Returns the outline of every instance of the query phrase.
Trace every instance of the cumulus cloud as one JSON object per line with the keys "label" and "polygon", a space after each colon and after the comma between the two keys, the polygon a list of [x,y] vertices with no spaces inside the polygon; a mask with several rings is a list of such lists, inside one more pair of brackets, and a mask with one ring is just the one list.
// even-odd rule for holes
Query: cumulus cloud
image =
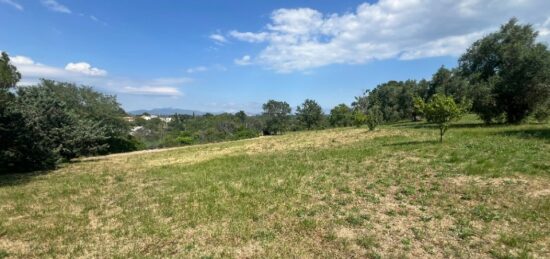
{"label": "cumulus cloud", "polygon": [[214,42],[218,44],[222,44],[227,42],[227,40],[223,35],[216,33],[214,34],[212,34],[208,37],[213,40],[214,40]]}
{"label": "cumulus cloud", "polygon": [[[544,0],[477,0],[455,1],[425,0],[381,0],[373,4],[367,3],[361,4],[352,12],[337,14],[324,14],[311,8],[279,9],[271,13],[271,22],[257,32],[242,32],[234,30],[229,32],[229,36],[240,41],[266,44],[265,48],[254,58],[255,62],[280,72],[289,72],[305,70],[332,64],[356,64],[377,60],[394,58],[401,59],[414,59],[441,56],[456,56],[463,52],[473,41],[492,31],[512,17],[517,17],[522,22],[532,23],[540,30],[543,39],[547,39],[549,19],[550,1]],[[237,64],[244,59],[234,60]],[[245,61],[251,61],[251,56]]]}
{"label": "cumulus cloud", "polygon": [[170,77],[156,78],[148,80],[142,80],[108,76],[107,71],[93,67],[88,62],[70,62],[64,68],[38,63],[31,58],[26,56],[12,56],[9,61],[17,67],[18,71],[22,74],[22,80],[17,84],[21,86],[36,84],[42,78],[61,81],[74,82],[79,84],[95,86],[108,92],[141,95],[167,96],[178,97],[184,95],[178,88],[193,81],[190,77]]}
{"label": "cumulus cloud", "polygon": [[44,6],[53,11],[58,12],[64,13],[71,14],[72,12],[69,8],[61,4],[55,0],[43,0],[41,1]]}
{"label": "cumulus cloud", "polygon": [[85,62],[71,63],[73,62],[69,63],[65,66],[65,70],[84,74],[92,76],[103,76],[107,75],[107,71],[94,67],[93,67],[89,64]]}
{"label": "cumulus cloud", "polygon": [[20,11],[23,11],[24,9],[22,5],[17,2],[13,0],[0,0],[0,3],[6,4],[11,6],[15,8]]}
{"label": "cumulus cloud", "polygon": [[64,69],[35,62],[34,60],[28,57],[24,56],[14,56],[9,58],[12,60],[10,62],[16,66],[18,70],[23,76],[27,81],[31,81],[35,82],[39,78],[69,78],[74,75],[68,71]]}
{"label": "cumulus cloud", "polygon": [[234,63],[241,66],[244,66],[252,64],[251,57],[248,55],[246,55],[241,58],[237,59],[234,60]]}

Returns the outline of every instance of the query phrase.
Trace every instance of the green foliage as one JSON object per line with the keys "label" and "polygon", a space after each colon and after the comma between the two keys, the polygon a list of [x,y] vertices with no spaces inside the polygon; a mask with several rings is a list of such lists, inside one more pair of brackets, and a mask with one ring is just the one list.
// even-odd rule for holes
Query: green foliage
{"label": "green foliage", "polygon": [[357,127],[360,127],[365,124],[367,120],[367,116],[362,112],[358,111],[354,111],[356,112],[353,112],[353,125]]}
{"label": "green foliage", "polygon": [[457,69],[448,69],[443,66],[438,69],[438,70],[433,76],[429,83],[429,87],[428,92],[424,100],[428,100],[435,94],[442,94],[451,97],[458,103],[468,98],[469,91],[468,86],[468,82],[462,77]]}
{"label": "green foliage", "polygon": [[351,108],[350,108],[345,104],[339,104],[331,110],[330,114],[329,121],[332,126],[340,127],[344,127],[352,125],[353,121],[353,114]]}
{"label": "green foliage", "polygon": [[463,109],[456,104],[452,97],[447,96],[439,94],[435,94],[427,104],[420,103],[419,106],[423,108],[423,112],[425,115],[428,122],[437,124],[439,128],[440,132],[440,142],[442,142],[444,133],[446,132],[451,122],[459,119],[463,113]]}
{"label": "green foliage", "polygon": [[542,105],[540,105],[534,113],[534,117],[539,123],[543,123],[547,122],[550,117],[550,98],[547,102]]}
{"label": "green foliage", "polygon": [[98,122],[78,117],[64,102],[57,98],[53,92],[48,88],[39,86],[20,88],[17,93],[17,100],[15,104],[15,108],[22,113],[25,118],[27,126],[41,136],[44,145],[53,150],[56,156],[68,160],[80,156],[97,154],[108,147],[106,143],[107,137],[107,130]]}
{"label": "green foliage", "polygon": [[374,130],[381,124],[383,119],[383,115],[378,106],[374,106],[367,111],[367,114],[366,123],[369,129],[370,130]]}
{"label": "green foliage", "polygon": [[297,107],[296,114],[298,119],[308,130],[320,127],[323,118],[323,114],[321,106],[315,101],[310,99],[306,99],[302,105]]}
{"label": "green foliage", "polygon": [[208,114],[203,116],[185,115],[178,114],[170,116],[172,120],[169,122],[162,121],[168,118],[155,118],[148,120],[139,117],[135,117],[132,126],[141,128],[132,132],[135,137],[145,143],[147,148],[170,147],[175,146],[208,143],[257,137],[264,127],[260,116],[247,116],[243,111],[233,114],[225,113],[216,115],[212,114]]}
{"label": "green foliage", "polygon": [[10,59],[6,52],[2,52],[0,56],[0,91],[6,90],[13,87],[18,83],[21,78],[21,74],[18,72],[16,67],[11,64],[10,63]]}
{"label": "green foliage", "polygon": [[275,134],[279,134],[283,132],[287,129],[290,117],[291,109],[288,103],[280,101],[270,100],[267,103],[263,104],[263,115],[265,118],[265,125],[264,132],[270,135]]}
{"label": "green foliage", "polygon": [[194,140],[194,138],[192,134],[190,132],[182,131],[178,137],[176,139],[177,142],[182,145],[189,145],[193,144]]}
{"label": "green foliage", "polygon": [[98,93],[87,87],[79,87],[73,84],[43,80],[36,86],[18,88],[15,95],[7,90],[15,85],[21,77],[16,68],[9,63],[9,58],[5,52],[0,59],[0,171],[10,172],[38,170],[51,168],[55,166],[57,162],[81,156],[94,155],[116,151],[120,152],[136,150],[140,144],[136,139],[128,135],[128,126],[121,118],[125,113],[120,107],[115,98]]}
{"label": "green foliage", "polygon": [[235,132],[234,137],[233,139],[237,139],[236,140],[240,139],[244,139],[258,137],[259,134],[258,131],[253,129],[241,127]]}
{"label": "green foliage", "polygon": [[38,86],[51,92],[54,98],[63,102],[66,109],[77,116],[79,120],[87,120],[95,122],[106,131],[106,139],[104,143],[107,147],[102,153],[111,153],[133,151],[138,149],[139,143],[135,143],[136,139],[131,139],[128,135],[129,129],[129,125],[123,118],[126,114],[117,101],[115,96],[106,95],[95,91],[90,87],[84,86],[78,86],[72,83],[58,82],[50,80],[42,80]]}
{"label": "green foliage", "polygon": [[53,168],[57,160],[54,152],[46,142],[39,132],[28,126],[26,119],[22,113],[14,110],[5,106],[5,103],[0,103],[0,173],[5,172],[30,171],[42,169]]}
{"label": "green foliage", "polygon": [[477,87],[472,89],[473,103],[473,109],[484,121],[489,122],[504,112],[509,123],[519,123],[535,111],[550,98],[550,53],[545,45],[536,41],[537,34],[530,25],[519,25],[516,19],[511,19],[508,23],[504,24],[499,31],[490,34],[474,43],[460,59],[459,64],[461,72],[469,79],[471,84]]}

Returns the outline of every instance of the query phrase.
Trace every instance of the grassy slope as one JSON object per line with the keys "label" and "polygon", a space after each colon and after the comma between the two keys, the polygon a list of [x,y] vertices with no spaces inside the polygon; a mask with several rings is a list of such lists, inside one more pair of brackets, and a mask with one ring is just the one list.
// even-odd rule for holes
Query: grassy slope
{"label": "grassy slope", "polygon": [[435,143],[437,132],[423,124],[405,123],[383,127],[375,132],[353,128],[293,133],[287,135],[166,150],[159,152],[126,154],[92,159],[70,164],[47,174],[0,176],[0,255],[20,256],[153,257],[267,257],[279,256],[320,257],[427,257],[490,257],[523,256],[550,257],[550,130],[548,125],[484,127],[474,124],[460,124],[448,131],[444,144]]}

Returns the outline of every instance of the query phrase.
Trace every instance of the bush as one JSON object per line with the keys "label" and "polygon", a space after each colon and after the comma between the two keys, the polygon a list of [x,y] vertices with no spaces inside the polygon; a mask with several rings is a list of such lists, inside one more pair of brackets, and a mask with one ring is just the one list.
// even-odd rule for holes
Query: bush
{"label": "bush", "polygon": [[252,129],[245,128],[241,128],[235,132],[234,138],[235,140],[253,138],[258,137],[258,132]]}
{"label": "bush", "polygon": [[365,124],[367,120],[367,116],[363,113],[359,111],[355,111],[353,115],[353,125],[357,127],[360,127]]}
{"label": "bush", "polygon": [[375,130],[382,121],[383,119],[383,115],[379,108],[375,106],[376,107],[373,107],[367,111],[366,119],[366,123],[370,131],[371,130]]}
{"label": "bush", "polygon": [[190,145],[194,143],[194,138],[191,133],[183,131],[182,131],[178,137],[176,139],[177,143],[181,145]]}

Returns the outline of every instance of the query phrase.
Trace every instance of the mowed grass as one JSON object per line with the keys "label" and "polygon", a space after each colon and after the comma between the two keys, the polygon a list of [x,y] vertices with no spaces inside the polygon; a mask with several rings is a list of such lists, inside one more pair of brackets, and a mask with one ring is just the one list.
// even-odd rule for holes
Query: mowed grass
{"label": "mowed grass", "polygon": [[454,125],[448,132],[442,145],[437,142],[437,130],[424,123],[401,123],[382,127],[373,132],[363,128],[349,128],[293,133],[278,136],[149,152],[141,152],[88,159],[64,165],[58,170],[27,175],[0,175],[0,257],[200,257],[204,258],[324,257],[413,258],[424,257],[511,258],[550,257],[550,125],[484,126],[471,119]]}

